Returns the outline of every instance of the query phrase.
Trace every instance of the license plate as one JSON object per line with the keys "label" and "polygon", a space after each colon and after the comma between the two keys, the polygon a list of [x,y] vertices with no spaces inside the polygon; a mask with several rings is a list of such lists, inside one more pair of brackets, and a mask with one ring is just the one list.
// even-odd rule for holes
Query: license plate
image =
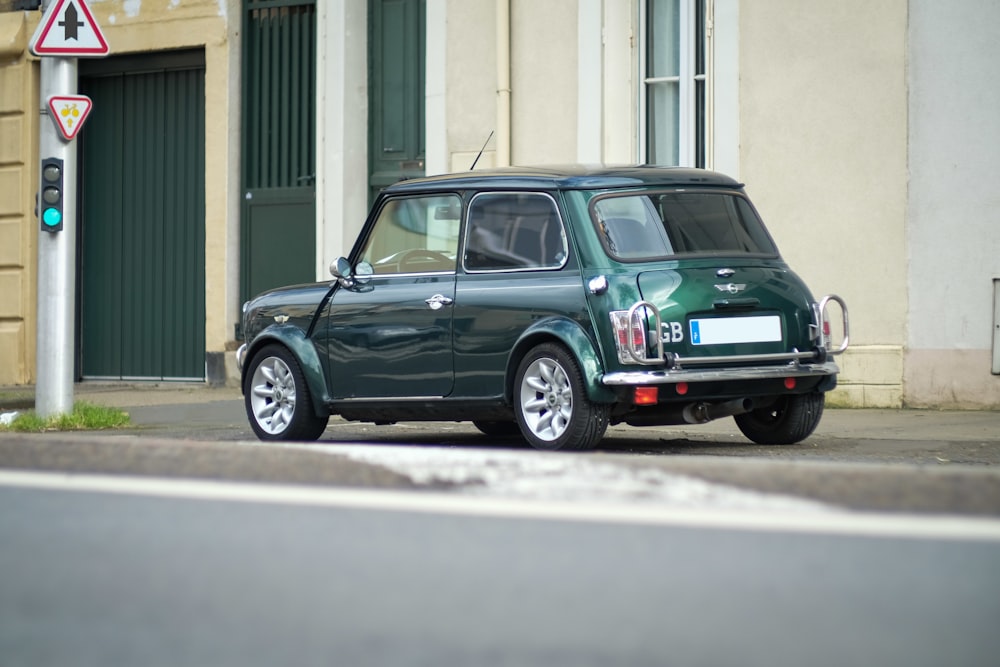
{"label": "license plate", "polygon": [[782,337],[779,315],[750,317],[726,318],[694,319],[690,321],[691,341],[693,345],[711,345],[745,343],[780,342]]}

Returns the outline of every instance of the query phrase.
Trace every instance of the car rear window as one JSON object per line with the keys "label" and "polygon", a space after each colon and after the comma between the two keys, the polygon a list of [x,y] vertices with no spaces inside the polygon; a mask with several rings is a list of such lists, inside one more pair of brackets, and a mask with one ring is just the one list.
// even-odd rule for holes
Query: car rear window
{"label": "car rear window", "polygon": [[649,193],[607,196],[595,199],[591,205],[593,218],[602,241],[611,256],[626,260],[641,260],[683,255],[726,254],[777,255],[777,250],[760,220],[746,199],[738,195],[714,192],[656,192]]}

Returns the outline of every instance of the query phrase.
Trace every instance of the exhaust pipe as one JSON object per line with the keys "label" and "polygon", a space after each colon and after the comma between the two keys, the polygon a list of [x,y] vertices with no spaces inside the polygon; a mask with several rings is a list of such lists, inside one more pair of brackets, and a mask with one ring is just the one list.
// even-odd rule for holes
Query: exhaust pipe
{"label": "exhaust pipe", "polygon": [[686,405],[682,413],[686,423],[695,424],[700,424],[722,418],[746,413],[751,411],[754,407],[754,401],[749,398],[742,398],[716,404],[702,402]]}
{"label": "exhaust pipe", "polygon": [[633,426],[662,426],[692,424],[700,424],[721,418],[745,413],[762,406],[751,398],[743,398],[716,404],[705,402],[689,403],[684,405],[670,404],[658,406],[656,410],[643,410],[623,415],[621,421]]}

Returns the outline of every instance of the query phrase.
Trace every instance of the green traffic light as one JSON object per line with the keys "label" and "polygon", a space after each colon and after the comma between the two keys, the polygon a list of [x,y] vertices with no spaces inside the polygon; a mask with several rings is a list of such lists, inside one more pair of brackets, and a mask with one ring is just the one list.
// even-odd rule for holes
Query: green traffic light
{"label": "green traffic light", "polygon": [[62,221],[62,214],[57,208],[46,208],[43,212],[43,217],[42,217],[44,224],[50,227],[58,226]]}

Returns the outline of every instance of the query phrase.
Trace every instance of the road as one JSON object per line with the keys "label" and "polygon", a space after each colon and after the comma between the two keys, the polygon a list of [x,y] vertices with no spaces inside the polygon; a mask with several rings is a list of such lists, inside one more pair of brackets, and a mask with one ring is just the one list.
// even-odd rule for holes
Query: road
{"label": "road", "polygon": [[403,497],[352,497],[267,486],[149,481],[130,489],[96,478],[82,478],[90,487],[59,486],[66,477],[53,475],[21,485],[0,484],[0,573],[0,651],[5,665],[70,664],[83,667],[114,664],[309,665],[790,665],[992,665],[1000,648],[1000,533],[995,526],[946,536],[916,524],[889,521],[882,526],[889,536],[873,536],[821,518],[788,530],[775,521],[767,528],[682,521],[670,514],[589,518],[586,509],[570,519],[543,503],[538,516],[525,516],[527,509],[470,499],[466,503],[414,509]]}
{"label": "road", "polygon": [[374,426],[333,421],[319,444],[264,445],[250,438],[239,400],[151,402],[129,406],[135,427],[113,433],[0,435],[0,664],[426,665],[845,665],[993,665],[1000,647],[1000,417],[994,413],[830,411],[817,434],[796,448],[748,445],[728,422],[683,429],[613,429],[598,452],[579,454],[534,452],[513,441],[490,440],[467,425],[445,423]]}

